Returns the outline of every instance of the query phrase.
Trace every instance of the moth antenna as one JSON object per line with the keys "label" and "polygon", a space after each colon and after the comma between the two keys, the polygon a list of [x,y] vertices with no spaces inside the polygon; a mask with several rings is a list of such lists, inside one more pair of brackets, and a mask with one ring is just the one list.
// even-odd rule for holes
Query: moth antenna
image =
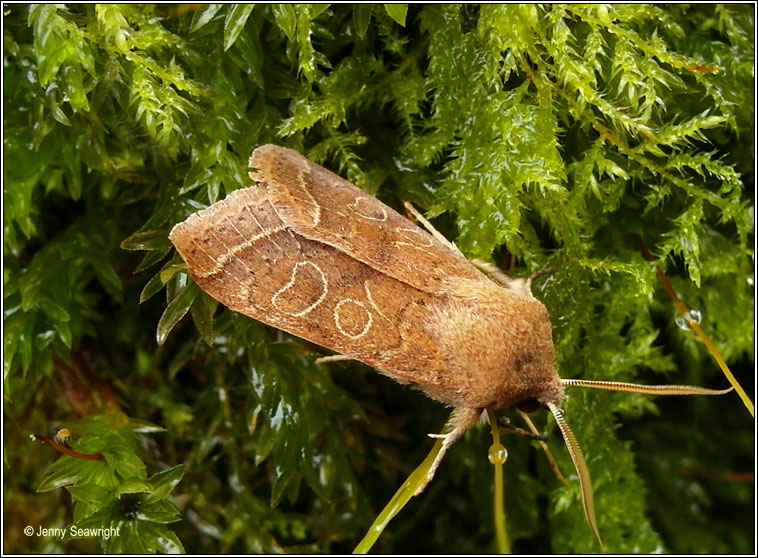
{"label": "moth antenna", "polygon": [[575,467],[580,483],[582,502],[586,519],[590,527],[602,550],[603,544],[596,523],[594,504],[594,500],[589,472],[580,447],[573,433],[564,418],[562,410],[552,403],[548,401],[547,405],[554,417],[564,438],[570,455]]}
{"label": "moth antenna", "polygon": [[[562,474],[562,473],[546,442],[542,440],[538,440],[539,443],[544,452],[553,471],[556,476],[561,483],[568,487],[569,483]],[[535,434],[539,434],[539,431],[531,420],[527,413],[517,409],[518,413],[530,429]]]}
{"label": "moth antenna", "polygon": [[731,387],[721,390],[710,389],[696,386],[682,385],[647,385],[622,382],[603,381],[580,379],[560,379],[561,383],[565,386],[579,386],[614,391],[622,391],[654,395],[722,395],[728,393],[735,388]]}
{"label": "moth antenna", "polygon": [[447,246],[455,252],[462,254],[456,245],[445,237],[434,228],[429,221],[425,219],[417,209],[409,202],[405,201],[404,206],[407,211],[434,237],[443,244]]}

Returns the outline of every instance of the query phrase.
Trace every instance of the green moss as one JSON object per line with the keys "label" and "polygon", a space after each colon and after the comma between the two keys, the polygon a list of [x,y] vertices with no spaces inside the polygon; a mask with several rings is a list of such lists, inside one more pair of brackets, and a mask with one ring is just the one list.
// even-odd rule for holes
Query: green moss
{"label": "green moss", "polygon": [[[8,552],[141,552],[184,548],[192,552],[348,551],[431,445],[425,433],[439,431],[447,410],[359,365],[314,366],[319,349],[219,307],[192,283],[166,237],[173,224],[249,182],[246,167],[251,148],[270,141],[294,147],[391,204],[409,199],[469,256],[497,261],[514,254],[518,277],[549,266],[560,271],[538,283],[536,293],[550,308],[561,376],[726,386],[717,366],[692,333],[675,327],[677,314],[635,241],[643,237],[685,301],[703,312],[703,326],[751,393],[754,338],[753,12],[750,6],[556,5],[255,5],[34,5],[6,6],[4,44],[4,342],[5,486]],[[593,474],[599,529],[610,552],[749,553],[753,547],[754,493],[738,476],[753,469],[752,423],[736,396],[655,401],[636,395],[574,391],[564,408]],[[379,552],[484,552],[494,549],[487,433],[476,429],[452,450],[433,485],[395,520],[376,545]],[[582,514],[576,478],[564,489],[531,443],[514,437],[506,469],[507,527],[516,552],[594,552],[597,548]],[[130,541],[24,537],[25,524],[58,527],[90,521],[95,526],[124,525]],[[52,449],[28,442],[28,433],[52,434],[77,420],[71,447],[95,443],[107,462],[57,459]],[[134,421],[158,423],[166,432],[115,426],[103,418],[115,404]],[[564,471],[572,469],[553,424],[537,414]],[[72,514],[52,492],[35,493],[37,487],[66,487],[76,504]]]}

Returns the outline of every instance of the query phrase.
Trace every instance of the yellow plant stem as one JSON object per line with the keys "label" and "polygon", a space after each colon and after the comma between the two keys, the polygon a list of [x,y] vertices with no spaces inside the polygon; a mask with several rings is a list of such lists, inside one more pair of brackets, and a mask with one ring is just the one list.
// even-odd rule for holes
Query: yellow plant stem
{"label": "yellow plant stem", "polygon": [[[670,283],[666,275],[660,267],[656,267],[656,272],[667,293],[674,303],[677,308],[682,314],[688,325],[697,335],[704,344],[709,352],[716,361],[721,369],[723,373],[738,394],[750,414],[754,419],[754,405],[731,371],[720,353],[696,320],[692,319],[690,312],[690,308],[680,299]],[[655,259],[649,251],[642,237],[636,236],[642,250],[643,254],[648,261],[654,261]]]}
{"label": "yellow plant stem", "polygon": [[695,320],[690,319],[688,324],[693,331],[698,335],[720,367],[724,374],[736,391],[753,418],[754,418],[754,405],[727,365],[722,356],[718,350]]}
{"label": "yellow plant stem", "polygon": [[494,523],[498,553],[503,554],[511,554],[511,548],[507,533],[506,524],[506,519],[504,505],[504,494],[503,465],[507,458],[507,451],[500,441],[497,419],[493,407],[488,407],[487,412],[491,428],[493,442],[489,452],[489,458],[494,467],[494,482],[493,499]]}

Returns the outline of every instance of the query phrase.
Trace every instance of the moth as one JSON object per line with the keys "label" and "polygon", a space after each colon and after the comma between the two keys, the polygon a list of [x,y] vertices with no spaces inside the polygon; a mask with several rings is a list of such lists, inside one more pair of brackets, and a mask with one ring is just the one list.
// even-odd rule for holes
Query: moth
{"label": "moth", "polygon": [[546,408],[554,415],[577,471],[586,519],[598,539],[590,477],[580,448],[560,409],[568,385],[656,394],[718,394],[728,392],[688,386],[640,386],[633,384],[561,378],[557,375],[550,317],[545,306],[531,294],[531,279],[514,279],[482,262],[475,265],[407,203],[406,208],[424,228],[419,227],[393,209],[295,151],[274,145],[265,145],[252,152],[250,177],[257,185],[232,192],[227,198],[193,215],[175,226],[169,235],[195,282],[206,292],[231,309],[337,352],[340,358],[356,359],[454,409],[439,453],[429,473],[428,483],[449,447],[472,427],[487,407]]}

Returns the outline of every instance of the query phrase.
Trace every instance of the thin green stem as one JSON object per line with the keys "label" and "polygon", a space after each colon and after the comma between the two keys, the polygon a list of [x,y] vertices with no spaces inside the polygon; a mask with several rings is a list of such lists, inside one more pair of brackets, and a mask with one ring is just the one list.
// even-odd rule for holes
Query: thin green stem
{"label": "thin green stem", "polygon": [[377,517],[362,540],[353,550],[353,554],[366,554],[372,547],[387,525],[403,508],[410,500],[418,488],[426,482],[427,475],[437,455],[441,450],[443,439],[437,439],[431,451],[424,460],[411,474],[401,486]]}
{"label": "thin green stem", "polygon": [[698,335],[716,361],[725,376],[737,392],[743,403],[753,418],[755,417],[754,410],[754,405],[747,394],[733,374],[724,360],[717,348],[695,320],[689,319],[688,324],[693,331]]}

